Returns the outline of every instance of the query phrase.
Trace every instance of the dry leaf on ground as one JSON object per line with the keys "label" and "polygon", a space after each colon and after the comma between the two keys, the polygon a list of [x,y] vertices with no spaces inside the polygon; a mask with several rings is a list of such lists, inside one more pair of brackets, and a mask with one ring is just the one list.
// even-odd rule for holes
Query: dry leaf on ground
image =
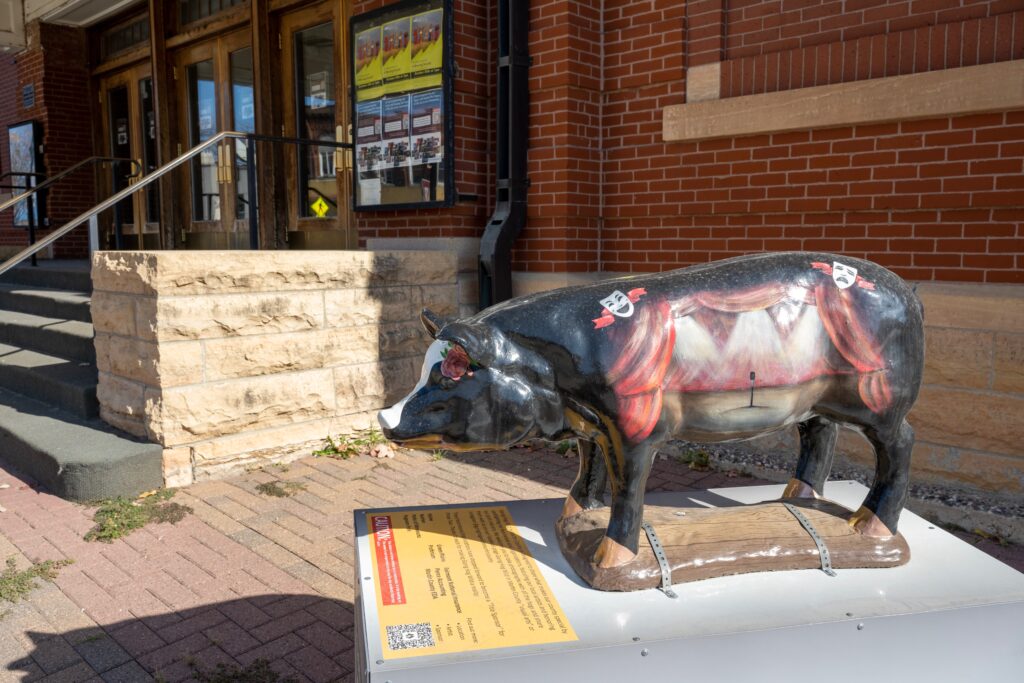
{"label": "dry leaf on ground", "polygon": [[369,456],[377,458],[391,458],[395,457],[395,450],[389,445],[391,444],[376,444],[370,447],[369,452]]}

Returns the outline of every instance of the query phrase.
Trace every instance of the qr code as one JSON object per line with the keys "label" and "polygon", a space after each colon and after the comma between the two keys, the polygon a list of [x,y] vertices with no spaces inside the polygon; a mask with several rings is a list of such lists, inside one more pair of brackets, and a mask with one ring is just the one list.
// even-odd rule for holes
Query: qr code
{"label": "qr code", "polygon": [[430,623],[425,622],[412,624],[390,625],[386,627],[388,646],[392,650],[433,647],[435,644]]}

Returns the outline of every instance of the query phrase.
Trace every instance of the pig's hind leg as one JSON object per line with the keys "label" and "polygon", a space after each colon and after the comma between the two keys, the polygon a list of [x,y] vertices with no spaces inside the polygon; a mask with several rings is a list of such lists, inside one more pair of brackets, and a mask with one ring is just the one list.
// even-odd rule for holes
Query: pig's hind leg
{"label": "pig's hind leg", "polygon": [[607,471],[605,459],[594,442],[581,438],[577,438],[577,448],[579,455],[579,469],[577,477],[564,504],[562,517],[569,517],[585,510],[594,509],[604,505],[603,496],[607,482]]}
{"label": "pig's hind leg", "polygon": [[832,467],[839,428],[837,424],[821,416],[815,416],[799,424],[800,453],[794,477],[789,481],[782,498],[819,498],[823,496],[823,488]]}
{"label": "pig's hind leg", "polygon": [[876,454],[876,469],[873,484],[863,504],[850,519],[850,525],[859,532],[867,536],[884,537],[897,533],[897,523],[908,493],[910,463],[914,440],[914,431],[904,418],[894,428],[886,425],[866,427],[863,432],[873,446]]}

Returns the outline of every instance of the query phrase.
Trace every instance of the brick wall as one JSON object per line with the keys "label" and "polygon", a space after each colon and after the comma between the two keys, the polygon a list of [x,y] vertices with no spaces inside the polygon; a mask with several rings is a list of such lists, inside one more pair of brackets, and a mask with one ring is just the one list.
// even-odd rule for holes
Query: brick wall
{"label": "brick wall", "polygon": [[652,271],[758,251],[796,249],[837,251],[875,260],[910,279],[1003,282],[1022,282],[1024,259],[1022,192],[1024,179],[1024,112],[1011,112],[688,143],[658,144],[655,133],[642,150],[653,152],[630,159],[628,145],[608,155],[623,158],[607,176],[604,258],[608,270]]}
{"label": "brick wall", "polygon": [[729,59],[847,40],[868,36],[989,18],[1024,7],[1019,0],[881,0],[729,0],[724,12],[728,27],[725,45]]}
{"label": "brick wall", "polygon": [[528,222],[516,246],[513,262],[515,270],[543,272],[588,272],[596,270],[601,206],[602,72],[601,38],[602,20],[599,1],[587,0],[572,2],[550,0],[531,3],[530,14],[529,50],[534,61],[530,71],[530,143],[528,170],[530,180]]}
{"label": "brick wall", "polygon": [[[810,249],[833,250],[877,260],[911,279],[999,282],[1024,282],[1024,124],[1024,111],[682,143],[663,143],[660,112],[666,105],[684,102],[685,75],[672,59],[685,52],[684,31],[667,23],[678,9],[675,3],[639,0],[606,10],[605,55],[603,270],[624,272],[661,270],[763,250]],[[721,2],[702,0],[690,3],[687,12],[690,66],[717,62],[729,48],[726,43],[755,46],[753,38],[733,39],[729,31],[721,32],[723,14],[737,16],[780,3],[732,4],[724,14]],[[760,34],[759,60],[767,50],[787,46],[767,34]],[[1014,37],[1007,33],[989,56],[1004,56]],[[973,10],[990,13],[1011,8],[1006,3],[987,3]],[[653,63],[652,34],[665,61],[659,69]],[[930,21],[941,14],[931,13],[908,21]],[[908,28],[891,18],[885,28]],[[810,43],[820,32],[795,37]],[[615,62],[630,59],[635,72]],[[798,87],[802,83],[775,84],[775,88]]]}
{"label": "brick wall", "polygon": [[[83,131],[82,121],[92,116],[90,109],[96,96],[90,85],[90,72],[88,67],[86,33],[83,29],[46,24],[41,24],[41,41],[44,53],[44,78],[42,84],[42,104],[45,109],[44,129],[45,161],[48,175],[55,174],[94,154],[92,136]],[[49,194],[48,213],[52,227],[58,227],[95,204],[94,171],[83,170],[58,182]],[[64,237],[54,245],[56,257],[85,257],[88,253],[88,229],[84,226]]]}
{"label": "brick wall", "polygon": [[[514,254],[515,270],[556,272],[655,271],[762,250],[799,249],[833,250],[877,260],[911,279],[992,282],[1024,282],[1024,112],[1010,112],[682,143],[662,141],[662,109],[685,101],[686,67],[723,61],[723,96],[764,92],[1024,57],[1024,0],[1005,2],[805,2],[781,0],[751,2],[636,0],[613,3],[549,0],[530,4],[531,114],[529,219]],[[490,158],[481,148],[493,146],[493,130],[479,131],[494,107],[475,104],[493,94],[493,50],[484,47],[493,37],[497,20],[473,3],[457,3],[458,169],[459,192],[478,191],[482,201],[448,211],[385,213],[360,216],[363,237],[478,235],[492,205]]]}
{"label": "brick wall", "polygon": [[994,2],[935,0],[888,2],[881,0],[806,2],[799,0],[742,0],[730,3],[720,15],[726,61],[722,65],[722,97],[729,97],[1005,61],[1024,57],[1024,5],[1021,0]]}
{"label": "brick wall", "polygon": [[[6,85],[0,89],[0,145],[4,171],[10,170],[7,125],[34,119],[42,124],[45,172],[52,175],[93,154],[91,133],[81,125],[91,117],[90,103],[94,95],[91,91],[84,30],[33,22],[27,28],[28,48],[16,55],[0,59],[0,81]],[[47,212],[51,227],[57,227],[94,204],[94,178],[90,171],[84,171],[61,181],[48,193]],[[61,239],[55,246],[56,257],[84,257],[88,250],[88,232],[83,228]],[[0,214],[0,246],[25,246],[28,242],[26,229],[12,227],[12,214],[10,210]],[[22,88],[29,84],[35,85],[35,105],[28,109],[22,107]],[[46,235],[47,229],[40,229],[38,235]]]}

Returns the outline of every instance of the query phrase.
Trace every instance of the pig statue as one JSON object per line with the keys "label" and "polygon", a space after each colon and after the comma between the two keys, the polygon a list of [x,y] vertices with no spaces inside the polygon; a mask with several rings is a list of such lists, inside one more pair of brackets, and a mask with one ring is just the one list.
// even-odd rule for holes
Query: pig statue
{"label": "pig statue", "polygon": [[502,450],[530,438],[579,440],[580,470],[563,508],[563,518],[602,505],[606,481],[611,483],[610,523],[592,561],[599,569],[625,565],[637,554],[646,481],[658,448],[671,437],[702,443],[742,440],[796,425],[801,439],[798,463],[783,497],[819,497],[829,472],[840,424],[861,432],[875,449],[876,470],[869,494],[849,522],[858,533],[873,537],[893,536],[905,501],[914,432],[905,419],[918,394],[923,364],[922,304],[907,284],[888,270],[868,261],[830,254],[793,252],[745,256],[663,273],[637,275],[515,298],[463,319],[444,320],[424,309],[421,320],[434,341],[428,349],[419,383],[410,395],[378,416],[386,437],[406,447],[460,450]]}

